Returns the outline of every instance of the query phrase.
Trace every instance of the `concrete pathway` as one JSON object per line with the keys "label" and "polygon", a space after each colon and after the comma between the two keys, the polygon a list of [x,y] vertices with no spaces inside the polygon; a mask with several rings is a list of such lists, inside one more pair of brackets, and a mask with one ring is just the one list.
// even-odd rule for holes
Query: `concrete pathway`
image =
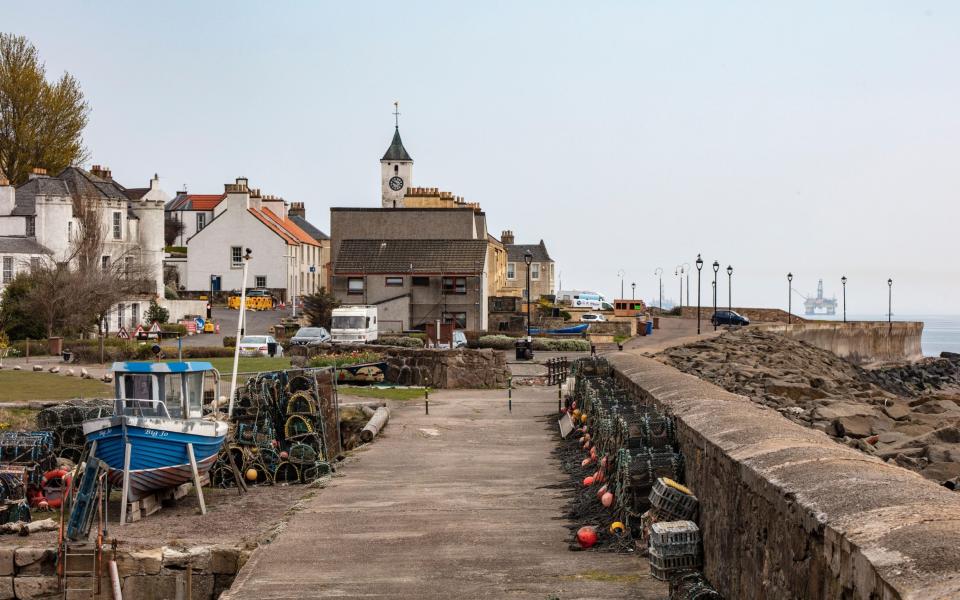
{"label": "concrete pathway", "polygon": [[423,402],[398,405],[385,432],[324,489],[305,502],[305,507],[291,516],[285,530],[272,542],[255,552],[224,599],[349,598],[408,598],[629,599],[666,598],[666,586],[650,578],[648,564],[638,556],[568,550],[570,535],[561,516],[565,504],[562,491],[550,487],[565,480],[550,452],[556,446],[552,427],[542,416],[557,410],[556,391],[538,388],[514,391],[513,413],[508,413],[505,391],[444,391],[431,396],[430,415],[424,415]]}

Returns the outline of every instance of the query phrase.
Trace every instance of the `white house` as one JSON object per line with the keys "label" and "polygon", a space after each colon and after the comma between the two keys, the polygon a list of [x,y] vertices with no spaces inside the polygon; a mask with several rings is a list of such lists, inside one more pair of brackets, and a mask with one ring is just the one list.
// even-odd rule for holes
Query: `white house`
{"label": "white house", "polygon": [[177,235],[172,245],[181,247],[186,246],[186,241],[207,225],[214,218],[214,208],[227,196],[223,194],[189,194],[185,192],[179,192],[173,199],[168,202],[165,208],[165,219],[175,220],[183,224],[182,231]]}
{"label": "white house", "polygon": [[[240,290],[242,283],[243,257],[247,247],[252,251],[247,286],[271,289],[285,298],[314,292],[323,286],[324,257],[322,242],[300,227],[288,214],[289,206],[282,198],[262,195],[258,189],[250,189],[247,178],[237,178],[235,183],[226,184],[223,198],[212,206],[212,218],[186,239],[187,256],[185,289],[189,291],[227,291]],[[167,212],[191,213],[190,209],[172,204]],[[192,210],[197,216],[204,211]]]}
{"label": "white house", "polygon": [[111,325],[136,326],[151,298],[163,298],[163,208],[169,197],[160,187],[158,176],[154,176],[147,188],[127,188],[114,181],[110,169],[96,165],[89,171],[70,166],[55,176],[49,176],[44,169],[34,169],[29,181],[13,189],[6,180],[0,180],[0,267],[0,286],[10,281],[17,272],[40,260],[66,260],[70,257],[74,236],[79,230],[79,221],[75,213],[75,203],[81,200],[97,208],[103,229],[104,253],[101,259],[105,266],[117,260],[138,261],[149,282],[149,293],[117,305]]}

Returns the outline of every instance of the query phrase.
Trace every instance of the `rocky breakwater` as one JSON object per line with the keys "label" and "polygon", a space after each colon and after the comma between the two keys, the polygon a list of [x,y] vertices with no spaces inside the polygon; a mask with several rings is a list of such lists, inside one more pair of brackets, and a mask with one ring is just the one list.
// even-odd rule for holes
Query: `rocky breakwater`
{"label": "rocky breakwater", "polygon": [[725,333],[720,337],[666,350],[656,357],[663,362],[777,410],[790,420],[825,432],[840,442],[912,470],[950,487],[960,487],[960,354],[908,364],[874,369],[864,369],[825,350],[771,332],[747,329]]}

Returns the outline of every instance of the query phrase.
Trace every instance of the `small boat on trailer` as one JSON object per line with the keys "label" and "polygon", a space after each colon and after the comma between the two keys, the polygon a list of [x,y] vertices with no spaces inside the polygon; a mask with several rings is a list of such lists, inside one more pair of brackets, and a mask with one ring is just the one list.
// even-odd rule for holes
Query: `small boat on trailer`
{"label": "small boat on trailer", "polygon": [[83,430],[90,448],[90,455],[104,461],[109,467],[108,478],[112,484],[122,486],[121,523],[126,521],[127,503],[188,482],[194,483],[202,513],[205,509],[200,481],[215,462],[228,431],[227,422],[202,419],[204,385],[209,375],[214,379],[215,397],[219,397],[219,374],[209,362],[117,362],[111,367],[115,377],[116,397],[113,415],[84,421]]}

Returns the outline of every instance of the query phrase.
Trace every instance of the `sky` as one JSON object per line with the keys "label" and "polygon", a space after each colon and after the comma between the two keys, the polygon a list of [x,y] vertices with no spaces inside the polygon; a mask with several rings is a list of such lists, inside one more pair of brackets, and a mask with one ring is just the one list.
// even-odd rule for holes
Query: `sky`
{"label": "sky", "polygon": [[[25,35],[37,46],[52,78],[67,70],[79,79],[92,110],[85,138],[93,163],[108,165],[118,181],[130,187],[144,186],[156,171],[167,192],[220,193],[224,184],[244,175],[264,193],[306,203],[308,220],[327,231],[330,206],[380,206],[379,160],[393,136],[393,101],[400,101],[400,132],[414,162],[413,185],[438,187],[482,204],[491,234],[512,228],[519,244],[545,240],[564,289],[590,289],[618,297],[621,278],[646,300],[657,295],[656,267],[664,269],[664,298],[678,297],[677,265],[720,261],[720,304],[727,298],[726,265],[733,266],[733,305],[787,307],[787,271],[794,273],[794,310],[823,277],[827,296],[840,295],[840,277],[846,274],[848,311],[859,314],[885,314],[891,277],[894,314],[960,314],[960,257],[956,256],[960,207],[960,4],[945,1],[749,2],[626,1],[622,2],[184,2],[142,3],[108,2],[4,2],[0,30]],[[701,284],[704,305],[712,303],[708,266]]]}

